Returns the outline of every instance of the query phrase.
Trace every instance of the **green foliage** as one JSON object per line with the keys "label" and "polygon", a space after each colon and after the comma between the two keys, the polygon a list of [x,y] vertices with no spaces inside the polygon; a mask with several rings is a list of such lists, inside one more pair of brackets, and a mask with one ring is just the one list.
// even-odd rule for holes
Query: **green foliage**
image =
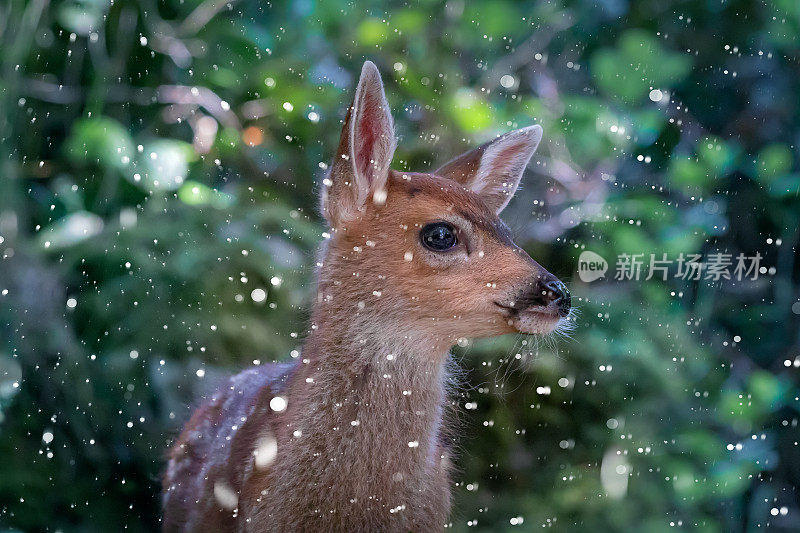
{"label": "green foliage", "polygon": [[[205,1],[12,0],[0,8],[0,408],[0,487],[0,528],[29,531],[151,531],[157,528],[163,455],[199,395],[213,389],[224,376],[256,362],[290,359],[307,332],[315,249],[324,237],[315,193],[337,144],[341,122],[363,59],[373,59],[382,71],[400,138],[395,167],[425,171],[491,136],[536,122],[544,126],[545,140],[505,215],[517,240],[537,261],[569,283],[578,309],[571,338],[541,340],[513,336],[473,342],[456,350],[466,375],[458,401],[461,433],[453,530],[740,531],[800,529],[798,430],[800,347],[800,212],[798,40],[800,13],[794,0],[767,2],[490,1],[225,3]],[[763,256],[758,280],[653,279],[613,280],[618,254],[707,254],[715,252]],[[610,264],[606,278],[586,284],[573,274],[584,249],[601,254]]]}
{"label": "green foliage", "polygon": [[466,89],[457,92],[447,106],[451,113],[452,118],[460,129],[465,132],[472,133],[484,130],[492,125],[494,118],[494,114],[490,106],[478,95],[473,91]]}
{"label": "green foliage", "polygon": [[126,128],[116,120],[106,117],[79,119],[72,127],[71,135],[65,144],[65,149],[68,157],[74,164],[89,163],[95,164],[103,168],[121,170],[127,167],[135,152],[134,144]]}
{"label": "green foliage", "polygon": [[647,31],[636,29],[624,31],[619,37],[614,48],[599,49],[592,58],[592,66],[595,80],[599,88],[612,98],[618,98],[625,101],[634,102],[648,94],[651,89],[670,88],[682,80],[690,73],[691,61],[687,56],[671,51],[663,46],[658,38]]}
{"label": "green foliage", "polygon": [[793,157],[792,152],[789,147],[783,144],[772,144],[761,150],[756,161],[757,168],[756,172],[759,179],[767,183],[791,170],[793,162]]}

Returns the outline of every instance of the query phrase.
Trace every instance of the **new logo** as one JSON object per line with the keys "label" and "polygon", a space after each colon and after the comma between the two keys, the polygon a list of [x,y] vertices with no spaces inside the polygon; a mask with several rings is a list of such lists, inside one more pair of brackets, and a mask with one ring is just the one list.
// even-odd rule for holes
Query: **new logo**
{"label": "new logo", "polygon": [[608,269],[608,263],[603,257],[596,253],[585,249],[580,255],[578,262],[578,274],[581,280],[587,283],[594,281],[604,276]]}

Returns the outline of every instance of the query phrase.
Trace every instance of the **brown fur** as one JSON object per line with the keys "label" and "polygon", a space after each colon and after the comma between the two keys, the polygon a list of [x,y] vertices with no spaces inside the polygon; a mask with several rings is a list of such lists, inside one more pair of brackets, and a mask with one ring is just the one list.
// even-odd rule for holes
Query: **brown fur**
{"label": "brown fur", "polygon": [[[357,149],[363,148],[376,173],[358,178],[358,172],[343,164],[332,168],[333,185],[323,201],[323,210],[332,226],[332,235],[322,253],[310,332],[297,362],[281,365],[265,365],[240,373],[196,411],[171,450],[164,480],[164,531],[227,531],[438,531],[446,525],[450,507],[450,453],[444,437],[448,351],[458,338],[496,335],[518,331],[547,333],[561,320],[546,303],[517,315],[514,298],[555,278],[510,241],[508,231],[496,214],[499,197],[494,189],[488,202],[455,180],[431,174],[380,171],[392,153],[353,135],[347,119],[338,157],[355,153],[353,165],[359,165]],[[430,251],[420,244],[419,229],[434,221],[450,221],[458,230],[458,249],[444,254]],[[391,130],[391,123],[372,125],[371,120],[386,121],[378,111],[359,107],[358,96],[353,107],[359,109],[374,141],[376,131]],[[273,412],[269,402],[278,395],[286,401],[286,411]],[[362,74],[359,91],[375,90],[374,81]]]}

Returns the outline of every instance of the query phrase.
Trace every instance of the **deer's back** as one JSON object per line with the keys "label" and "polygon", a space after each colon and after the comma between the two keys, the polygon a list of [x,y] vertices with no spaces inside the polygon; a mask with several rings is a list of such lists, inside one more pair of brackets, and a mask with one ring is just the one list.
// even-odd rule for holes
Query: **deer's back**
{"label": "deer's back", "polygon": [[270,416],[269,400],[283,390],[296,365],[292,363],[262,365],[245,371],[233,377],[196,410],[169,452],[167,469],[164,478],[164,531],[207,531],[224,532],[237,530],[235,511],[238,506],[238,497],[252,464],[252,454],[255,444],[266,426],[277,430],[275,415]]}

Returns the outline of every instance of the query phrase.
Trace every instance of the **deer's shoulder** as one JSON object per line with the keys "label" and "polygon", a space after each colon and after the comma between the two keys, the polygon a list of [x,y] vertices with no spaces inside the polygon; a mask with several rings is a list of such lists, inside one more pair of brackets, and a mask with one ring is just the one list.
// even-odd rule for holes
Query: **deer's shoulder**
{"label": "deer's shoulder", "polygon": [[[259,365],[232,376],[211,395],[205,398],[195,412],[170,450],[167,478],[173,477],[178,472],[169,472],[176,469],[193,471],[194,476],[200,473],[194,471],[206,459],[214,457],[226,459],[237,453],[251,453],[252,449],[245,450],[258,435],[247,435],[262,423],[269,420],[269,400],[283,392],[296,366],[294,362]],[[229,472],[227,477],[237,478],[237,472]]]}

